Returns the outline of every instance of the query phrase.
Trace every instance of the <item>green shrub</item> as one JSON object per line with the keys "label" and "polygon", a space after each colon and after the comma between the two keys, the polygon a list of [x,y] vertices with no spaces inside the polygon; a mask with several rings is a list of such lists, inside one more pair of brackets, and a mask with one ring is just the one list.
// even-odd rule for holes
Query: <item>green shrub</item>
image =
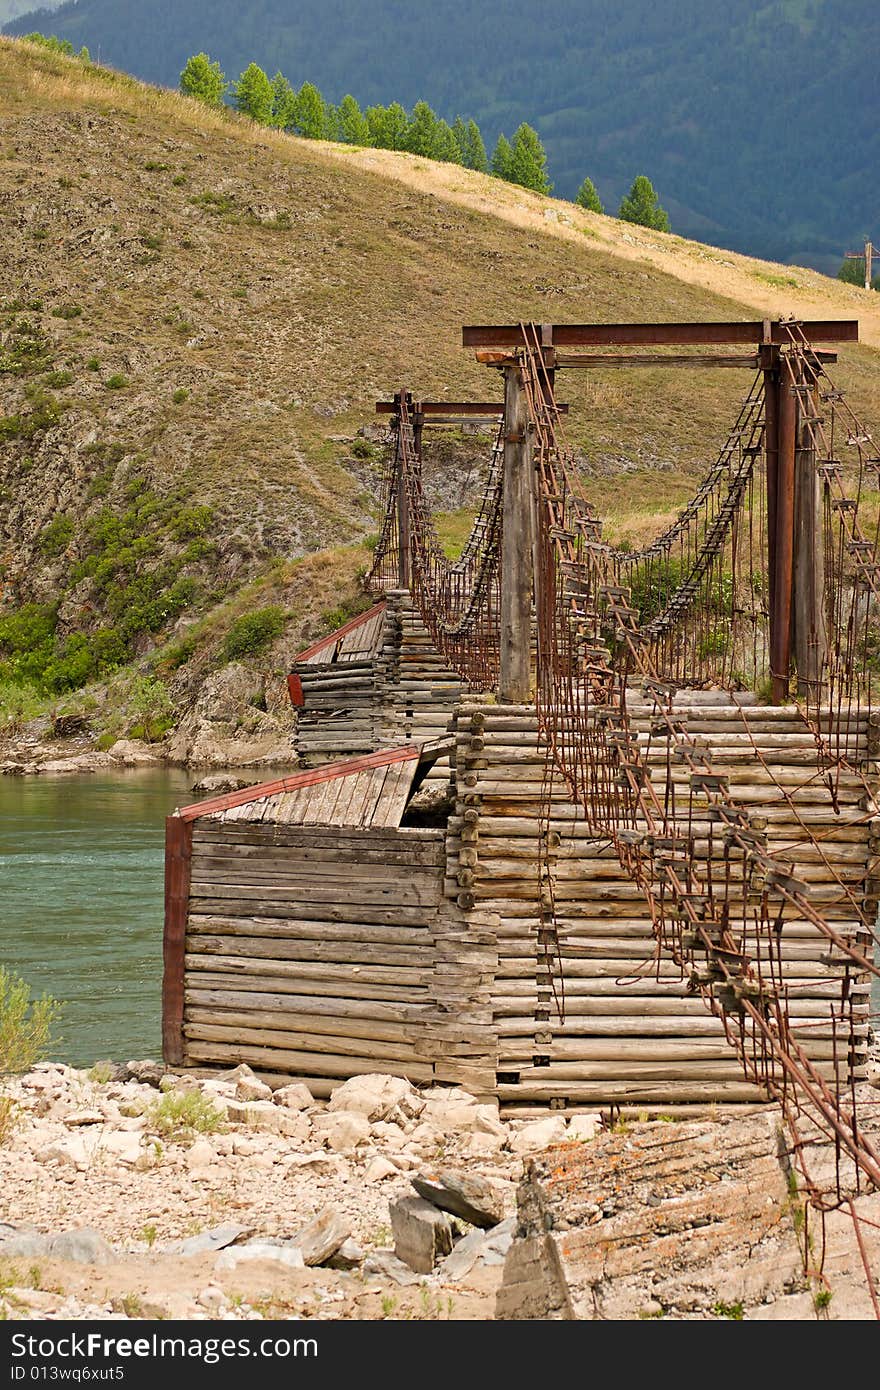
{"label": "green shrub", "polygon": [[164,683],[158,677],[140,676],[133,683],[128,701],[128,710],[135,720],[128,730],[131,737],[140,738],[147,742],[156,742],[172,727],[174,710],[170,695]]}
{"label": "green shrub", "polygon": [[60,418],[64,408],[53,396],[38,389],[28,394],[34,408],[29,412],[19,412],[12,415],[0,418],[0,442],[16,439],[28,440],[55,425]]}
{"label": "green shrub", "polygon": [[105,388],[109,390],[120,390],[126,388],[129,383],[127,378],[124,374],[116,373],[106,379],[105,384]]}
{"label": "green shrub", "polygon": [[52,1029],[60,1014],[61,1006],[57,1001],[46,995],[32,1000],[30,987],[19,977],[0,964],[0,1075],[25,1073],[46,1056],[53,1043]]}
{"label": "green shrub", "polygon": [[64,304],[52,310],[52,316],[67,321],[72,320],[83,315],[83,310],[81,306],[74,304]]}
{"label": "green shrub", "polygon": [[86,366],[89,371],[100,371],[100,363],[99,358],[93,357],[87,360]]}
{"label": "green shrub", "polygon": [[363,438],[356,438],[351,447],[351,455],[357,459],[366,460],[373,458],[375,451],[373,445],[367,440]]}
{"label": "green shrub", "polygon": [[52,389],[62,389],[72,383],[73,379],[73,374],[68,370],[59,370],[48,373],[44,379],[46,386]]}
{"label": "green shrub", "polygon": [[215,518],[213,509],[206,505],[195,505],[181,508],[170,522],[170,530],[179,541],[204,535],[212,527]]}
{"label": "green shrub", "polygon": [[172,395],[172,400],[175,405],[183,404],[189,398],[189,391],[184,388],[177,388]]}
{"label": "green shrub", "polygon": [[43,554],[52,557],[60,556],[68,547],[73,537],[74,527],[72,519],[64,513],[60,513],[42,530],[37,543]]}
{"label": "green shrub", "polygon": [[221,655],[225,661],[233,661],[243,656],[256,653],[264,649],[284,631],[285,621],[283,610],[274,604],[244,615],[235,621],[224,639],[221,650]]}
{"label": "green shrub", "polygon": [[223,1123],[223,1114],[209,1099],[196,1090],[183,1092],[168,1091],[151,1103],[146,1112],[147,1123],[150,1128],[171,1142],[192,1139],[195,1135],[215,1132]]}

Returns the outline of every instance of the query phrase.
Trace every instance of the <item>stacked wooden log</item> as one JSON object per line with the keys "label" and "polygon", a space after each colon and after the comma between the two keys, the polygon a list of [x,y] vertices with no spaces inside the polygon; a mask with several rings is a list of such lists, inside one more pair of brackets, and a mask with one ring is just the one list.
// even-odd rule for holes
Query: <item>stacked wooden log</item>
{"label": "stacked wooden log", "polygon": [[[554,964],[539,906],[543,891],[538,830],[544,786],[544,756],[538,747],[533,706],[464,705],[458,725],[458,804],[450,828],[450,865],[457,854],[458,871],[446,890],[497,921],[498,965],[493,1009],[498,1035],[498,1095],[507,1102],[662,1104],[684,1102],[759,1100],[762,1093],[746,1082],[722,1028],[698,997],[688,996],[676,966],[656,957],[650,919],[642,893],[624,873],[611,846],[588,836],[560,776],[553,782],[548,840],[560,943],[560,961]],[[857,918],[834,879],[835,870],[862,899],[874,870],[875,837],[865,820],[863,784],[851,775],[837,778],[840,815],[831,812],[827,786],[807,771],[815,762],[815,743],[794,709],[693,706],[686,713],[689,731],[711,740],[713,768],[730,777],[732,794],[765,813],[770,851],[784,851],[810,885],[813,899],[840,929],[857,932]],[[826,1018],[828,1000],[839,991],[825,962],[828,944],[807,921],[787,920],[781,948],[793,990],[792,1015],[810,1055],[830,1072],[833,1044]],[[865,1060],[869,985],[856,984],[860,1042],[856,1068]],[[864,720],[849,731],[853,752],[866,757],[868,728]],[[798,821],[827,827],[819,854]],[[666,744],[651,747],[647,757],[666,780]],[[649,709],[634,710],[640,742],[648,749]],[[688,772],[673,765],[673,778],[683,796]],[[754,742],[773,769],[772,779],[756,757]],[[560,1023],[557,1008],[564,994],[565,1022]]]}
{"label": "stacked wooden log", "polygon": [[[389,592],[382,621],[370,623],[372,649],[367,651],[362,640],[353,646],[355,634],[332,650],[335,659],[325,665],[315,658],[294,664],[293,672],[300,678],[304,703],[299,712],[296,747],[301,764],[307,767],[411,740],[426,741],[444,734],[461,694],[461,681],[437,652],[406,591]],[[448,764],[431,772],[434,781],[448,775]]]}
{"label": "stacked wooden log", "polygon": [[186,1064],[246,1062],[264,1072],[305,1079],[315,1092],[357,1072],[386,1071],[418,1081],[463,1081],[485,1094],[494,1089],[495,1058],[491,995],[495,971],[494,935],[469,922],[444,896],[445,848],[443,831],[300,827],[217,815],[194,822],[185,965],[184,1028]]}

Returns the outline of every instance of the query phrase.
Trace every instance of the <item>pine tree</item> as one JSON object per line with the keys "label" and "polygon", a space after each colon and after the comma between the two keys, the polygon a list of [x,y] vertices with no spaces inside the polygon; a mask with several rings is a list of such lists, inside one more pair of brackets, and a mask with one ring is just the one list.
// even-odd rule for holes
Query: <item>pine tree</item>
{"label": "pine tree", "polygon": [[430,158],[435,157],[438,119],[431,107],[424,101],[420,101],[415,104],[407,127],[405,148],[412,153]]}
{"label": "pine tree", "polygon": [[492,155],[491,171],[495,176],[505,180],[510,180],[512,167],[513,151],[509,142],[503,133],[498,138]]}
{"label": "pine tree", "polygon": [[460,157],[458,161],[468,168],[469,140],[467,125],[461,116],[457,115],[452,126],[452,132],[456,142]]}
{"label": "pine tree", "polygon": [[[863,288],[865,283],[865,256],[859,257],[846,257],[837,273],[837,278],[843,282]],[[880,276],[872,275],[871,288],[876,291],[880,290]]]}
{"label": "pine tree", "polygon": [[432,157],[440,161],[459,164],[463,162],[460,148],[453,130],[444,119],[439,119],[436,124],[433,144]]}
{"label": "pine tree", "polygon": [[210,106],[220,106],[228,87],[228,82],[220,67],[219,62],[212,62],[204,52],[190,57],[180,75],[179,84],[180,90],[183,94],[199,100]]}
{"label": "pine tree", "polygon": [[668,233],[670,227],[668,215],[659,204],[658,197],[649,179],[641,174],[635,180],[628,194],[621,203],[617,216],[622,220]]}
{"label": "pine tree", "polygon": [[296,93],[289,82],[279,70],[272,79],[273,99],[271,121],[271,125],[282,130],[292,125],[294,120],[296,101]]}
{"label": "pine tree", "polygon": [[575,203],[589,211],[597,213],[603,213],[603,207],[594,184],[590,178],[586,176],[580,187],[575,198]]}
{"label": "pine tree", "polygon": [[339,107],[331,103],[324,103],[323,133],[320,138],[334,142],[342,142],[342,137]]}
{"label": "pine tree", "polygon": [[234,86],[233,97],[234,103],[238,110],[262,125],[269,125],[272,121],[274,97],[273,85],[264,71],[256,63],[250,63]]}
{"label": "pine tree", "polygon": [[361,146],[369,144],[369,129],[366,120],[356,99],[352,95],[346,95],[342,100],[338,109],[339,137],[342,142]]}
{"label": "pine tree", "polygon": [[477,123],[472,118],[467,125],[467,140],[468,152],[464,162],[466,167],[485,173],[489,171],[489,166],[485,146]]}
{"label": "pine tree", "polygon": [[325,103],[321,94],[313,84],[305,81],[297,94],[294,112],[294,126],[298,134],[305,138],[318,139],[326,138],[327,115]]}
{"label": "pine tree", "polygon": [[521,123],[514,136],[510,166],[509,181],[542,194],[550,194],[552,187],[546,176],[546,154],[536,131],[526,123]]}
{"label": "pine tree", "polygon": [[395,150],[404,149],[408,122],[408,118],[405,109],[396,101],[387,107],[378,105],[367,108],[366,117],[370,142],[375,147]]}

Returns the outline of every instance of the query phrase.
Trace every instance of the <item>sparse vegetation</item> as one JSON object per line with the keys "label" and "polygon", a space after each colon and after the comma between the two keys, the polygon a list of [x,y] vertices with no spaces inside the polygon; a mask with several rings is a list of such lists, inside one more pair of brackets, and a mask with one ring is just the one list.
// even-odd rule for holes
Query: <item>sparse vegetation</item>
{"label": "sparse vegetation", "polygon": [[263,650],[283,632],[285,624],[284,612],[278,605],[271,605],[243,615],[235,621],[226,636],[221,649],[222,660],[231,662],[245,656],[256,654]]}
{"label": "sparse vegetation", "polygon": [[51,997],[44,995],[34,999],[26,982],[4,966],[0,964],[0,1076],[24,1073],[45,1057],[53,1043],[53,1029],[60,1015],[61,1005]]}
{"label": "sparse vegetation", "polygon": [[147,1107],[146,1115],[148,1126],[169,1142],[183,1142],[194,1139],[195,1135],[212,1133],[218,1130],[223,1122],[222,1112],[198,1090],[180,1091],[171,1090],[164,1093]]}

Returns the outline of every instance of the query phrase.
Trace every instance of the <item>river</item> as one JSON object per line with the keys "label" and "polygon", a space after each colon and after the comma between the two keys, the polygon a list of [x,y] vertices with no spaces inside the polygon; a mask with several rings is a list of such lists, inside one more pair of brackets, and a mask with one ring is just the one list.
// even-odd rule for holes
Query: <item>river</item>
{"label": "river", "polygon": [[51,1056],[82,1066],[104,1058],[120,1060],[160,1055],[163,895],[164,817],[176,807],[194,799],[190,791],[191,775],[182,770],[150,770],[79,777],[0,778],[0,962],[20,974],[37,994],[47,992],[65,1004]]}

